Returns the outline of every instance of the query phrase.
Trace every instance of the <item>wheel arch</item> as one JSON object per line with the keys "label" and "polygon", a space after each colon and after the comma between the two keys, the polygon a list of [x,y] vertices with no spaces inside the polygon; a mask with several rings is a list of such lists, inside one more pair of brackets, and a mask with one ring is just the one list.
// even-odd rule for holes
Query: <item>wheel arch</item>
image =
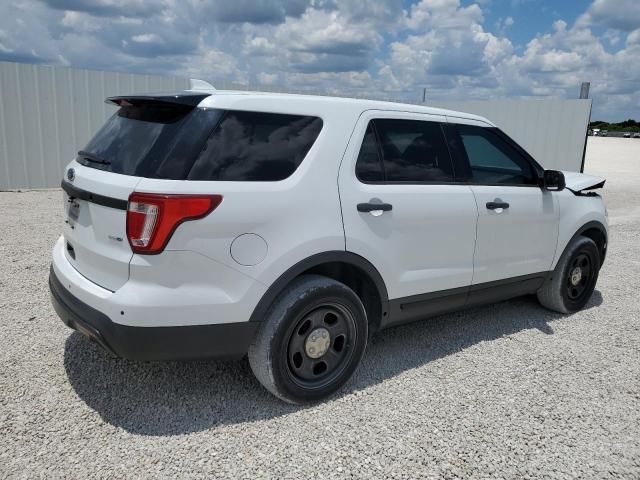
{"label": "wheel arch", "polygon": [[363,303],[367,312],[371,333],[379,329],[382,318],[388,314],[388,294],[386,286],[382,277],[376,268],[367,260],[359,255],[345,251],[329,251],[315,254],[295,264],[279,276],[266,291],[255,308],[250,318],[250,322],[261,322],[275,299],[286,287],[294,279],[304,274],[317,274],[326,276],[342,282],[354,290]]}
{"label": "wheel arch", "polygon": [[579,236],[584,236],[593,240],[597,245],[600,256],[601,266],[604,261],[606,255],[608,244],[608,234],[607,229],[602,222],[594,220],[595,221],[590,221],[584,224],[579,228],[576,231],[566,244],[564,245],[561,253],[556,260],[554,266],[558,262],[560,257],[571,243]]}

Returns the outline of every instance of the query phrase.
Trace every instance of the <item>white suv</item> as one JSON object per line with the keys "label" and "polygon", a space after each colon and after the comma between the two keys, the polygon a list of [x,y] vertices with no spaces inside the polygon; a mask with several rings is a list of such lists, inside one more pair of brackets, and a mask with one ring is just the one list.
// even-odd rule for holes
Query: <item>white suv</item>
{"label": "white suv", "polygon": [[370,335],[380,329],[450,311],[536,292],[543,306],[566,314],[584,307],[592,294],[607,247],[606,212],[601,197],[592,191],[605,183],[600,177],[546,170],[488,120],[474,115],[413,105],[325,97],[214,91],[187,91],[173,94],[114,97],[107,101],[120,107],[68,166],[62,183],[66,213],[64,232],[54,247],[50,283],[54,307],[64,323],[89,337],[115,356],[137,360],[248,356],[253,372],[267,389],[285,401],[299,403],[326,398],[349,380],[360,362]]}

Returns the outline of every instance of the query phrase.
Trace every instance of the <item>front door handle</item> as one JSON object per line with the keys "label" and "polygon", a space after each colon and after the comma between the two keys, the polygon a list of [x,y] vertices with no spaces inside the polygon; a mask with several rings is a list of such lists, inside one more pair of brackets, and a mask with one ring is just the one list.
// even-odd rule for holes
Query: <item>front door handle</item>
{"label": "front door handle", "polygon": [[392,210],[392,205],[387,203],[358,203],[357,208],[358,212],[363,212],[363,213],[379,211],[383,212]]}
{"label": "front door handle", "polygon": [[505,202],[487,202],[486,204],[486,208],[490,210],[503,209],[508,209],[509,207],[509,203]]}

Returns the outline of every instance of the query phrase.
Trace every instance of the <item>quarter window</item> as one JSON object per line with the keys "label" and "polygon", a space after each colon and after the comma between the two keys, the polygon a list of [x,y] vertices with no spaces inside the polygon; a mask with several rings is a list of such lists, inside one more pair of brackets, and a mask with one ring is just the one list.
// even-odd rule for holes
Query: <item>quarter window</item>
{"label": "quarter window", "polygon": [[206,143],[188,175],[188,180],[251,181],[278,181],[289,177],[297,168],[305,157],[318,136],[322,126],[322,120],[318,117],[241,111],[227,111],[222,119]]}

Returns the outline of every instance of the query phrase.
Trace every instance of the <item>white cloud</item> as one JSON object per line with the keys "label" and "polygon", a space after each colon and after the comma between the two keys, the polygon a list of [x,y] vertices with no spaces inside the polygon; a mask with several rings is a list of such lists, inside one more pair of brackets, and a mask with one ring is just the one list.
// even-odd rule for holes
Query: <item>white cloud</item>
{"label": "white cloud", "polygon": [[149,44],[154,43],[160,43],[162,40],[160,36],[154,33],[144,33],[146,34],[141,34],[132,36],[132,40],[135,42],[140,43],[145,43]]}
{"label": "white cloud", "polygon": [[469,83],[492,84],[490,77],[493,66],[512,52],[513,48],[510,41],[505,38],[499,38],[482,28],[483,14],[477,4],[462,8],[457,0],[424,0],[412,7],[405,22],[412,33],[405,39],[393,42],[390,47],[391,51],[389,64],[390,70],[386,70],[384,74],[389,81],[387,88],[404,89],[417,91],[421,85],[426,85],[430,91],[430,96],[440,96],[469,90]]}
{"label": "white cloud", "polygon": [[276,45],[272,41],[265,37],[261,36],[247,36],[244,43],[243,53],[246,55],[254,56],[273,55],[277,53],[277,49]]}
{"label": "white cloud", "polygon": [[83,12],[98,16],[102,16],[109,17],[114,16],[145,17],[151,15],[166,3],[164,0],[41,0],[54,9],[64,11]]}
{"label": "white cloud", "polygon": [[64,27],[80,32],[89,33],[94,33],[100,30],[100,22],[96,18],[84,13],[73,11],[65,11],[60,24]]}
{"label": "white cloud", "polygon": [[603,36],[603,37],[611,46],[615,46],[619,44],[621,39],[620,34],[617,30],[608,29]]}
{"label": "white cloud", "polygon": [[636,45],[640,45],[640,28],[639,28],[629,33],[629,34],[627,38],[627,42],[626,42],[628,46]]}
{"label": "white cloud", "polygon": [[445,31],[449,29],[458,29],[467,27],[471,24],[475,24],[482,23],[483,19],[482,11],[478,4],[472,4],[467,7],[461,7],[459,0],[423,0],[411,7],[407,25],[411,30],[419,30],[429,28],[434,28]]}
{"label": "white cloud", "polygon": [[262,72],[260,72],[257,76],[257,80],[260,85],[265,85],[269,86],[274,85],[278,82],[278,75],[276,74],[270,74]]}
{"label": "white cloud", "polygon": [[[350,58],[356,61],[378,47],[382,42],[382,37],[366,23],[358,24],[351,23],[337,11],[309,10],[298,19],[290,17],[282,24],[277,27],[273,35],[274,41],[278,46],[292,53],[294,58],[300,59],[305,63],[314,63],[320,58],[332,55],[342,57],[348,62]],[[297,53],[308,54],[310,55],[296,55]]]}
{"label": "white cloud", "polygon": [[579,24],[584,26],[599,25],[624,31],[631,31],[637,28],[640,24],[640,2],[637,0],[595,0],[585,13],[579,20]]}
{"label": "white cloud", "polygon": [[499,18],[495,23],[495,30],[499,36],[505,36],[508,30],[514,25],[515,22],[512,16],[508,16],[505,18]]}
{"label": "white cloud", "polygon": [[193,59],[182,66],[182,75],[191,78],[200,78],[210,80],[218,87],[226,88],[229,84],[246,85],[249,83],[246,68],[242,66],[236,57],[216,49],[215,50],[201,43],[198,54]]}

